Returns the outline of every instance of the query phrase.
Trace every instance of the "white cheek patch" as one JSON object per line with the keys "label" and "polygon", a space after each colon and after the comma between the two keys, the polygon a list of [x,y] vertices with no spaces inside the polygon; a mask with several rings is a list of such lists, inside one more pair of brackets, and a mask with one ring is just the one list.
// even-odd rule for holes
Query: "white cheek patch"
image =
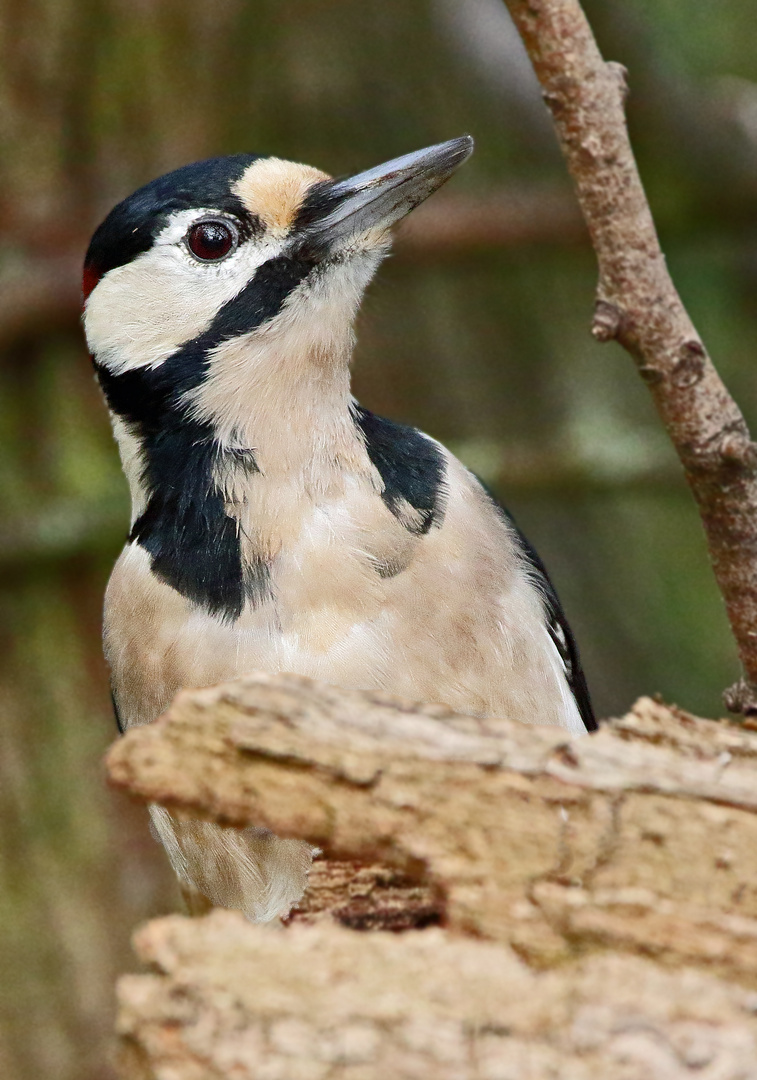
{"label": "white cheek patch", "polygon": [[247,284],[259,266],[281,253],[282,241],[243,241],[233,254],[217,263],[203,263],[193,258],[184,245],[183,239],[190,224],[214,212],[192,210],[176,213],[150,249],[129,263],[109,271],[91,293],[85,308],[84,325],[89,349],[98,361],[117,374],[136,368],[158,366],[183,344],[204,331],[222,306],[234,298]]}

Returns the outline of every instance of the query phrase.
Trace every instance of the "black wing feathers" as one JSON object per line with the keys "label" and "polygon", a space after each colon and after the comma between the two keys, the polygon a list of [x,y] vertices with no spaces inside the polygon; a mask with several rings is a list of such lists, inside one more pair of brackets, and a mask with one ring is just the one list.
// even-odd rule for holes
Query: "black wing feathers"
{"label": "black wing feathers", "polygon": [[577,646],[554,586],[540,557],[531,544],[518,527],[511,514],[487,491],[489,496],[506,519],[513,530],[524,557],[530,566],[544,598],[549,632],[564,665],[568,683],[575,699],[581,716],[588,731],[597,730],[598,726],[591,701],[586,679],[581,664]]}
{"label": "black wing feathers", "polygon": [[422,535],[443,522],[446,497],[446,465],[443,453],[433,441],[416,429],[384,419],[357,405],[353,409],[354,420],[364,439],[369,458],[379,473],[384,484],[382,499],[389,510],[396,516],[401,515],[402,502],[406,502],[418,512],[420,522],[416,525],[404,524],[409,531]]}

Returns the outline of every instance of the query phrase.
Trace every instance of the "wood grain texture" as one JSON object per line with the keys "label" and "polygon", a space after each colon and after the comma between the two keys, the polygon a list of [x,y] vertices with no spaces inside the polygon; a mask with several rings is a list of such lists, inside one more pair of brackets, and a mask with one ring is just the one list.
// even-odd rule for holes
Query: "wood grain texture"
{"label": "wood grain texture", "polygon": [[[426,916],[429,902],[449,929],[507,943],[538,967],[596,949],[643,951],[644,934],[666,938],[652,949],[669,964],[702,964],[757,987],[757,967],[751,943],[757,936],[757,735],[736,726],[701,720],[642,698],[627,717],[607,724],[595,736],[571,739],[558,729],[526,727],[506,720],[479,719],[374,693],[344,691],[297,676],[256,674],[218,688],[181,692],[166,715],[150,726],[133,729],[110,750],[108,765],[111,782],[147,800],[161,802],[178,814],[198,815],[233,826],[264,825],[281,835],[301,837],[323,849],[326,858],[399,873],[407,889],[421,883],[436,900],[414,899]],[[350,925],[349,893],[321,876],[321,887],[335,889],[332,907],[347,909],[337,920]],[[369,888],[372,925],[382,925],[375,882]]]}
{"label": "wood grain texture", "polygon": [[733,725],[702,720],[646,698],[594,735],[569,739],[563,731],[466,716],[380,694],[341,690],[297,676],[258,674],[213,689],[184,691],[156,723],[131,730],[109,752],[110,782],[146,800],[159,799],[176,812],[236,825],[261,824],[322,846],[308,895],[285,927],[254,927],[235,912],[215,911],[200,920],[170,916],[138,931],[135,948],[151,973],[123,977],[119,985],[120,1071],[124,1080],[261,1080],[379,1080],[384,1077],[495,1080],[562,1079],[756,1080],[757,1068],[757,733]]}
{"label": "wood grain texture", "polygon": [[145,1080],[435,1080],[587,1080],[601,1076],[603,1080],[754,1080],[757,1074],[756,994],[697,971],[668,972],[639,957],[606,955],[590,956],[567,969],[533,973],[506,946],[457,938],[439,928],[404,935],[356,933],[328,924],[277,932],[250,925],[235,913],[215,912],[202,921],[172,917],[153,922],[136,935],[136,948],[151,974],[125,976],[119,985],[121,1077]]}

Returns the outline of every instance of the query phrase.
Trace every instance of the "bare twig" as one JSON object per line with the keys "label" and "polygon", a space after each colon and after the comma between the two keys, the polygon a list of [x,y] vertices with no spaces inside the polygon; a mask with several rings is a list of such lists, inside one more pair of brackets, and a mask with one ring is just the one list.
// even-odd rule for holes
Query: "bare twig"
{"label": "bare twig", "polygon": [[592,333],[599,342],[615,339],[634,357],[680,458],[703,521],[715,575],[724,600],[744,670],[744,678],[726,693],[726,705],[735,712],[757,713],[757,452],[742,414],[719,377],[679,297],[668,272],[630,144],[625,120],[626,72],[620,65],[604,62],[578,0],[504,0],[526,46],[553,118],[599,263],[599,279]]}

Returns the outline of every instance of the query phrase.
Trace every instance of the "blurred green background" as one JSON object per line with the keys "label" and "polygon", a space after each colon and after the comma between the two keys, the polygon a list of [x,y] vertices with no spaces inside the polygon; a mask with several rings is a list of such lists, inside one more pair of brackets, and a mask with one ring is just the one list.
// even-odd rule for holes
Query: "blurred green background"
{"label": "blurred green background", "polygon": [[[639,694],[656,692],[704,715],[718,715],[721,690],[738,675],[734,650],[708,565],[698,518],[646,393],[629,359],[615,346],[597,347],[588,332],[595,282],[594,260],[530,69],[500,0],[212,0],[0,0],[0,578],[0,1075],[6,1080],[103,1080],[113,1075],[108,1060],[114,977],[130,965],[129,934],[138,920],[176,907],[176,889],[139,809],[110,794],[103,785],[102,754],[115,734],[99,640],[100,608],[106,578],[127,530],[127,496],[102,401],[92,377],[79,326],[79,265],[89,234],[114,202],[160,172],[204,156],[246,150],[304,160],[338,175],[467,131],[477,138],[477,153],[452,184],[408,220],[360,315],[355,387],[361,402],[379,413],[416,424],[449,444],[506,501],[551,568],[580,643],[599,713],[619,713]],[[754,3],[747,0],[591,0],[586,6],[605,54],[631,69],[630,124],[644,179],[676,282],[722,373],[754,427],[757,417],[757,311],[757,55],[754,49]]]}

